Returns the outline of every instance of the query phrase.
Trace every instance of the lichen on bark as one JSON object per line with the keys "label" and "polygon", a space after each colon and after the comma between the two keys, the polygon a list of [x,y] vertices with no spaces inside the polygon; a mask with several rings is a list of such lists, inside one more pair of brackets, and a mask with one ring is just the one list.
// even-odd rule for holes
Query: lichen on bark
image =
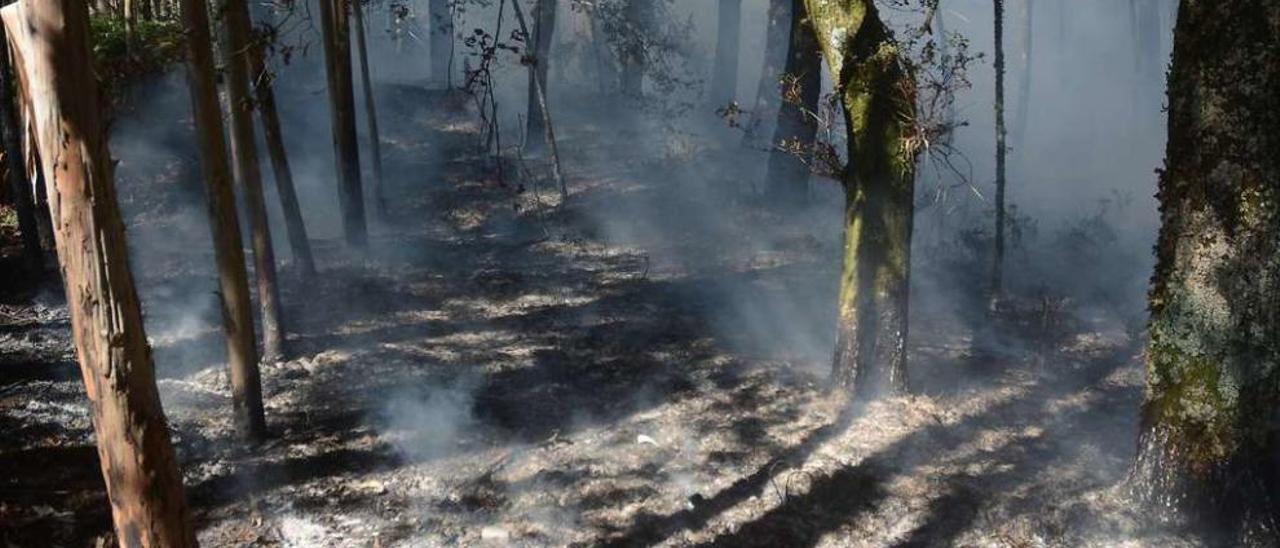
{"label": "lichen on bark", "polygon": [[1181,3],[1169,82],[1169,139],[1159,187],[1162,221],[1151,298],[1151,340],[1147,355],[1148,390],[1143,412],[1138,456],[1131,482],[1135,493],[1162,521],[1194,526],[1217,537],[1216,542],[1269,545],[1280,541],[1276,496],[1280,469],[1280,200],[1280,57],[1280,0],[1209,2],[1187,0]]}
{"label": "lichen on bark", "polygon": [[806,0],[806,6],[844,107],[848,138],[849,165],[842,177],[846,195],[846,231],[840,294],[837,345],[833,362],[833,379],[837,384],[863,398],[908,390],[905,349],[906,340],[915,167],[915,82],[903,62],[899,47],[880,18],[872,0]]}

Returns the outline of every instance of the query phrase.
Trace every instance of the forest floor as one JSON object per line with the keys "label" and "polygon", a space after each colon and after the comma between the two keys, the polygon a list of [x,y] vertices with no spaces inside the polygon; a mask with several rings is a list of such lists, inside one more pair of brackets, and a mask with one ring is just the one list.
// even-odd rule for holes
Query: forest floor
{"label": "forest floor", "polygon": [[[1141,340],[1102,315],[1030,298],[1014,299],[991,328],[977,328],[949,307],[915,303],[910,350],[913,395],[873,403],[848,413],[823,391],[840,238],[837,222],[809,222],[808,217],[839,214],[839,207],[817,208],[797,222],[751,199],[740,180],[754,168],[717,149],[644,143],[644,136],[572,119],[562,132],[572,200],[563,207],[549,184],[522,183],[515,162],[505,164],[505,185],[475,149],[476,123],[457,100],[403,86],[383,92],[383,112],[405,112],[386,125],[391,218],[374,228],[369,252],[358,258],[332,239],[314,241],[323,275],[304,284],[286,269],[283,286],[292,360],[263,366],[270,443],[249,449],[238,442],[232,429],[228,383],[209,293],[208,251],[185,243],[183,226],[203,227],[202,210],[150,204],[163,182],[120,182],[163,395],[202,543],[207,546],[664,545],[782,546],[1083,545],[1167,545],[1188,542],[1141,526],[1124,498],[1123,480],[1132,456],[1142,387]],[[68,338],[66,308],[53,286],[4,296],[0,319],[0,542],[6,546],[93,545],[109,537],[110,522],[87,406]]]}

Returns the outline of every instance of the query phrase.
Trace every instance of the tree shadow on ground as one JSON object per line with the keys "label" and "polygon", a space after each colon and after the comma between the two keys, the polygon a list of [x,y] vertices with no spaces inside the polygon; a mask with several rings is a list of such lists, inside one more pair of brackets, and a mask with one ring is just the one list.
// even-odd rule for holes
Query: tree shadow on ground
{"label": "tree shadow on ground", "polygon": [[[1030,480],[1061,453],[1043,439],[1070,431],[1072,423],[1088,413],[1115,413],[1114,403],[1133,400],[1133,390],[1115,388],[1103,389],[1098,402],[1065,412],[1054,411],[1050,404],[1055,398],[1090,389],[1127,362],[1129,348],[1097,359],[1078,375],[1059,379],[1052,385],[1042,382],[1025,395],[1004,402],[954,424],[934,424],[914,432],[852,466],[838,468],[827,476],[814,477],[806,494],[784,498],[777,506],[707,543],[714,546],[813,546],[825,535],[855,521],[860,515],[875,508],[887,495],[886,484],[891,477],[909,474],[936,456],[943,455],[967,443],[987,429],[1001,426],[1001,420],[1012,416],[1017,424],[1046,425],[1050,433],[1040,437],[1023,438],[998,450],[974,456],[975,460],[1009,464],[1013,467],[987,466],[987,472],[945,478],[942,488],[946,494],[932,504],[928,515],[906,542],[927,545],[944,545],[962,533],[994,491],[1011,489]],[[810,434],[807,439],[710,498],[699,502],[692,508],[665,516],[641,515],[629,529],[613,535],[602,544],[610,546],[649,546],[668,540],[683,531],[698,531],[724,512],[753,497],[768,497],[768,490],[789,468],[801,465],[822,443],[842,434],[858,420],[857,406],[852,406],[833,423]],[[969,504],[947,504],[947,500],[964,500]]]}

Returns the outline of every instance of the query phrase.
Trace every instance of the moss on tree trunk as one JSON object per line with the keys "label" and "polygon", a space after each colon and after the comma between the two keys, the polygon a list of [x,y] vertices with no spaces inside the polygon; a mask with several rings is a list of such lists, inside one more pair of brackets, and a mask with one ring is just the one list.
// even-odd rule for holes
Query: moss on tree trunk
{"label": "moss on tree trunk", "polygon": [[1231,544],[1275,545],[1279,541],[1276,496],[1280,483],[1280,290],[1280,63],[1280,0],[1244,0],[1229,2],[1183,1],[1179,17],[1169,87],[1169,138],[1166,163],[1159,186],[1162,220],[1152,298],[1151,341],[1147,359],[1148,393],[1143,409],[1138,458],[1132,480],[1135,491],[1165,521],[1195,525]]}
{"label": "moss on tree trunk", "polygon": [[900,57],[900,51],[880,19],[872,0],[806,0],[806,5],[841,98],[849,131],[848,150],[850,165],[843,176],[846,195],[846,231],[839,305],[837,344],[833,365],[833,382],[862,398],[907,391],[906,344],[915,164],[915,85]]}

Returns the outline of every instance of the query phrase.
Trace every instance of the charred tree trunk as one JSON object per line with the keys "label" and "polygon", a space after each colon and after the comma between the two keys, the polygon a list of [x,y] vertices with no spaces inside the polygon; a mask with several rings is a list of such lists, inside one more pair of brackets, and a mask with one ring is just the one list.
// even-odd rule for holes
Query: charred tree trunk
{"label": "charred tree trunk", "polygon": [[790,40],[793,5],[798,0],[770,0],[767,18],[765,57],[756,96],[755,104],[750,113],[750,121],[746,127],[743,138],[743,146],[754,146],[762,140],[762,136],[771,134],[775,127],[773,123],[777,116],[781,100],[782,81],[788,57],[788,48]]}
{"label": "charred tree trunk", "polygon": [[15,73],[10,63],[7,33],[0,25],[0,93],[0,129],[3,133],[3,145],[14,206],[17,214],[23,247],[23,263],[28,275],[35,276],[44,268],[44,251],[42,247],[36,213],[36,202],[21,145],[21,126],[15,111],[16,106],[14,94],[16,88]]}
{"label": "charred tree trunk", "polygon": [[224,334],[230,371],[235,419],[241,435],[250,440],[261,440],[266,436],[260,377],[245,259],[233,190],[233,182],[223,130],[222,115],[218,104],[207,0],[184,0],[182,8],[188,48],[188,77],[198,142],[201,155],[208,212],[219,280]]}
{"label": "charred tree trunk", "polygon": [[545,108],[550,52],[555,30],[557,14],[557,3],[553,0],[537,0],[534,15],[535,20],[533,29],[532,44],[526,46],[532,49],[532,55],[526,56],[525,62],[530,65],[528,92],[528,109],[526,135],[526,141],[535,151],[544,147],[547,128],[546,120],[548,116]]}
{"label": "charred tree trunk", "polygon": [[384,222],[387,218],[387,206],[385,197],[380,135],[378,126],[376,105],[371,78],[371,72],[365,34],[362,0],[352,1],[353,24],[356,30],[358,54],[361,66],[361,77],[365,103],[365,110],[373,177],[371,192],[374,202],[375,215]]}
{"label": "charred tree trunk", "polygon": [[1007,153],[1007,131],[1005,123],[1005,58],[1003,42],[1004,26],[1004,0],[993,0],[994,12],[994,37],[995,99],[994,103],[996,134],[996,173],[994,250],[990,282],[990,295],[993,303],[998,300],[1003,290],[1003,269],[1005,252],[1006,214],[1005,202]]}
{"label": "charred tree trunk", "polygon": [[153,360],[130,267],[123,222],[116,199],[110,158],[91,61],[87,4],[74,0],[24,0],[3,10],[9,36],[22,61],[18,63],[25,86],[24,98],[39,98],[31,108],[44,173],[51,184],[50,211],[56,222],[56,245],[64,277],[74,344],[90,401],[100,462],[119,543],[131,547],[183,547],[196,545],[182,483],[156,386]]}
{"label": "charred tree trunk", "polygon": [[1280,546],[1280,314],[1280,262],[1280,94],[1280,37],[1273,24],[1280,19],[1280,2],[1273,0],[1240,0],[1229,2],[1182,2],[1177,25],[1168,96],[1169,130],[1166,158],[1159,185],[1162,221],[1151,300],[1150,345],[1147,352],[1147,396],[1143,406],[1138,455],[1131,484],[1157,517],[1210,531],[1210,545]]}
{"label": "charred tree trunk", "polygon": [[786,72],[780,85],[782,101],[773,138],[767,174],[765,193],[777,203],[792,206],[808,201],[811,170],[810,164],[817,128],[816,113],[821,93],[821,67],[820,46],[809,19],[807,9],[803,1],[796,1],[790,19],[790,42],[786,63]]}
{"label": "charred tree trunk", "polygon": [[452,87],[452,70],[454,39],[454,22],[449,0],[430,0],[428,17],[430,25],[430,50],[432,78],[436,83],[444,85],[447,89]]}
{"label": "charred tree trunk", "polygon": [[263,360],[276,361],[285,357],[283,314],[280,302],[277,271],[265,201],[253,122],[253,100],[250,94],[249,69],[254,48],[249,36],[250,30],[249,14],[246,0],[221,0],[220,4],[224,19],[221,46],[223,57],[226,63],[226,89],[230,114],[232,135],[230,140],[235,174],[242,188],[250,227],[256,279],[261,312]]}
{"label": "charred tree trunk", "polygon": [[336,167],[340,183],[339,194],[347,244],[357,249],[364,249],[367,244],[367,226],[365,214],[359,156],[359,149],[355,119],[347,4],[350,0],[319,0],[328,83]]}
{"label": "charred tree trunk", "polygon": [[711,92],[711,102],[717,108],[724,108],[736,100],[737,92],[739,61],[739,48],[741,29],[741,0],[719,0],[717,39],[714,67],[714,74]]}
{"label": "charred tree trunk", "polygon": [[[266,32],[254,36],[250,57],[250,75],[253,81],[257,108],[264,135],[265,144],[272,166],[278,197],[280,201],[291,251],[304,280],[314,279],[316,268],[289,161],[274,93],[274,75],[268,70],[266,60]],[[258,15],[265,15],[260,10]]]}
{"label": "charred tree trunk", "polygon": [[899,48],[880,19],[873,0],[852,0],[837,3],[826,0],[805,0],[843,105],[848,132],[848,157],[853,159],[842,180],[846,191],[845,242],[838,308],[839,314],[832,381],[849,395],[862,399],[907,392],[906,346],[916,150],[912,144],[916,109],[912,78],[902,65]]}

